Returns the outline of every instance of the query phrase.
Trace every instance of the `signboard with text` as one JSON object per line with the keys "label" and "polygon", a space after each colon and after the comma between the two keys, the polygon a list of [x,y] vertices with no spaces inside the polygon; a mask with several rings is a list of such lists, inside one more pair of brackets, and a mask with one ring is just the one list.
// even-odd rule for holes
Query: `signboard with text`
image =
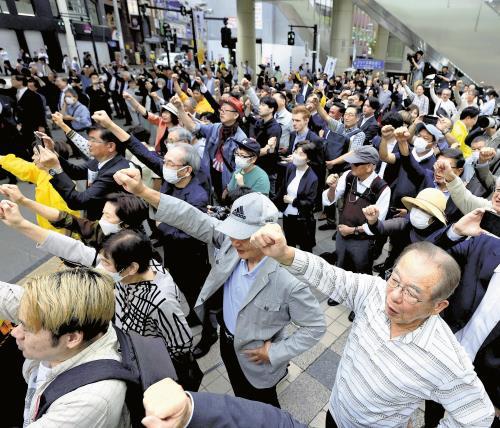
{"label": "signboard with text", "polygon": [[357,69],[372,70],[383,70],[384,68],[384,60],[370,59],[358,58],[353,61],[353,68]]}

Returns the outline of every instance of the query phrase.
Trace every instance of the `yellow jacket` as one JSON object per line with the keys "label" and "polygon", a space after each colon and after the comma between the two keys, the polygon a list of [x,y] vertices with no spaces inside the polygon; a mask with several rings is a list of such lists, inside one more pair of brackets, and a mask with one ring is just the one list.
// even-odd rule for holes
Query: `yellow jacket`
{"label": "yellow jacket", "polygon": [[468,131],[464,123],[460,120],[455,122],[455,123],[452,129],[451,134],[456,140],[460,145],[460,149],[466,159],[472,154],[472,149],[465,144],[465,140],[469,132]]}
{"label": "yellow jacket", "polygon": [[[79,212],[69,209],[66,203],[57,191],[53,187],[50,182],[52,178],[48,173],[38,168],[34,164],[19,158],[12,154],[0,157],[0,166],[7,171],[16,176],[19,180],[29,182],[35,184],[35,200],[40,203],[74,215],[79,217]],[[46,229],[53,230],[65,234],[65,229],[57,229],[52,226],[49,221],[37,214],[37,221],[40,226]]]}
{"label": "yellow jacket", "polygon": [[[202,100],[198,102],[195,108],[195,112],[199,114],[206,112],[214,113],[214,111],[210,104],[206,99],[207,98],[203,98]],[[181,92],[180,97],[181,101],[185,101],[189,99],[189,97],[183,92]]]}

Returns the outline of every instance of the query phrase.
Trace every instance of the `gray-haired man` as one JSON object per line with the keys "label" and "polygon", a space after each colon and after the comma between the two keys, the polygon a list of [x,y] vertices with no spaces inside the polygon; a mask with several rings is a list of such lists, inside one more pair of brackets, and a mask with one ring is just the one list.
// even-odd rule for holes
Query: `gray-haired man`
{"label": "gray-haired man", "polygon": [[[115,180],[128,191],[141,197],[157,209],[152,218],[175,227],[206,243],[214,244],[216,251],[212,267],[198,298],[195,309],[201,317],[204,312],[204,303],[222,296],[223,313],[219,320],[221,327],[221,352],[235,396],[263,402],[279,407],[276,390],[277,383],[285,376],[288,362],[317,343],[325,331],[325,321],[318,303],[307,286],[292,276],[275,261],[250,244],[250,237],[264,225],[277,222],[278,210],[266,196],[256,193],[249,193],[235,200],[227,219],[223,221],[210,217],[182,201],[147,188],[141,183],[139,174],[131,170],[122,170],[115,175]],[[285,329],[292,322],[299,328],[293,333],[286,337]]]}

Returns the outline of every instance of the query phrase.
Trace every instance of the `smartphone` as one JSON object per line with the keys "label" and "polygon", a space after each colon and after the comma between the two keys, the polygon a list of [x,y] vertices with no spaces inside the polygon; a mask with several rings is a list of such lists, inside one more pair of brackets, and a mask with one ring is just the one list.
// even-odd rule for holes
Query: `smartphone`
{"label": "smartphone", "polygon": [[389,214],[394,215],[395,215],[399,213],[399,209],[396,207],[389,207]]}
{"label": "smartphone", "polygon": [[439,118],[437,116],[429,115],[424,115],[423,120],[424,123],[426,124],[430,124],[435,126],[436,125]]}
{"label": "smartphone", "polygon": [[485,211],[485,212],[480,223],[480,227],[484,230],[496,236],[500,237],[500,216],[491,211]]}
{"label": "smartphone", "polygon": [[42,140],[39,136],[37,132],[36,131],[34,132],[35,140],[32,145],[34,149],[37,146],[43,146],[43,144]]}

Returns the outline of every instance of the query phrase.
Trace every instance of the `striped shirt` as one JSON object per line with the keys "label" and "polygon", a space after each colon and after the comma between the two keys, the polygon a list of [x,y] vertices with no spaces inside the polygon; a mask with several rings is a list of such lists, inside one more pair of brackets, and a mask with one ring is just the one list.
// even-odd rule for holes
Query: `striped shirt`
{"label": "striped shirt", "polygon": [[438,316],[431,316],[416,330],[395,338],[390,338],[390,322],[385,312],[386,282],[378,277],[348,272],[329,264],[321,258],[296,249],[293,265],[284,267],[306,284],[314,287],[355,311],[356,317],[345,346],[330,399],[329,410],[339,427],[406,427],[411,416],[423,400],[431,400],[441,403],[447,411],[446,415],[440,422],[439,427],[489,427],[493,420],[494,408],[474,370],[470,360],[445,322]]}
{"label": "striped shirt", "polygon": [[335,119],[330,117],[327,121],[328,131],[325,136],[325,141],[327,137],[329,132],[332,131],[345,136],[345,137],[349,138],[350,142],[349,151],[357,149],[363,146],[366,138],[365,133],[355,126],[346,130],[344,123]]}
{"label": "striped shirt", "polygon": [[[129,284],[116,283],[115,289],[116,303],[115,325],[125,331],[132,330],[143,336],[154,336],[163,338],[171,356],[188,353],[191,349],[193,339],[191,330],[186,321],[182,305],[184,299],[168,271],[160,264],[152,260],[150,267],[157,274],[153,280]],[[184,310],[190,311],[187,306]]]}

